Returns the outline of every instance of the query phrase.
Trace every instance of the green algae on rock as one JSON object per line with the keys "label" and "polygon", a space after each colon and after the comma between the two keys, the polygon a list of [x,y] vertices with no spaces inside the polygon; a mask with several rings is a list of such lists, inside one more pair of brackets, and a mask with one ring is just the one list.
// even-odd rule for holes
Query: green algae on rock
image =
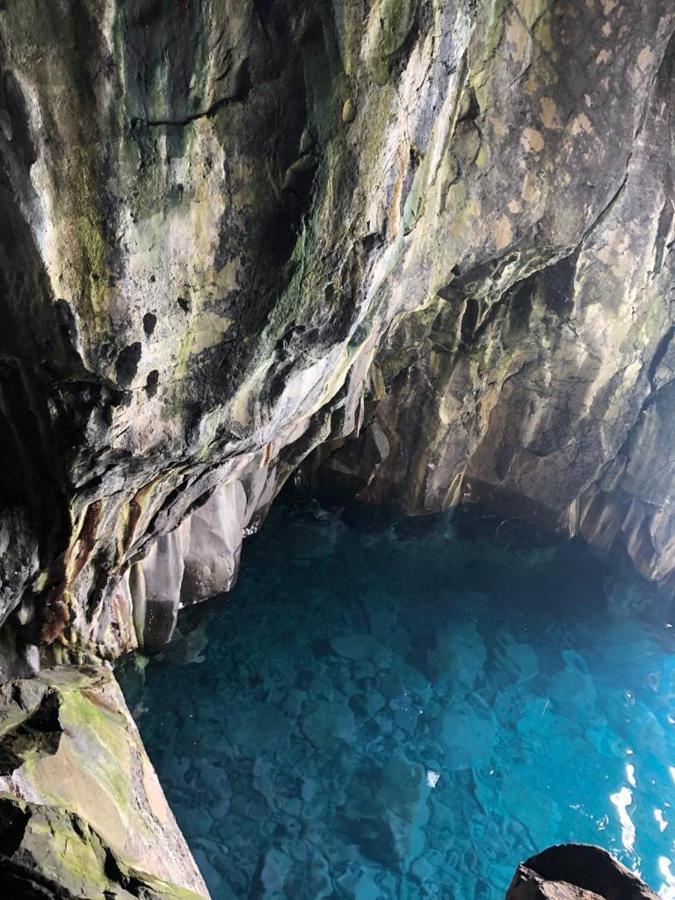
{"label": "green algae on rock", "polygon": [[106,668],[70,668],[43,670],[37,678],[13,681],[0,688],[0,849],[2,860],[0,886],[33,882],[44,887],[47,892],[36,896],[103,898],[109,889],[119,890],[115,897],[183,898],[209,896],[189,850],[177,826],[114,677]]}
{"label": "green algae on rock", "polygon": [[130,867],[122,862],[83,818],[62,808],[34,804],[0,795],[0,888],[10,897],[31,900],[104,900],[110,898],[152,900],[197,900],[205,895],[162,880]]}

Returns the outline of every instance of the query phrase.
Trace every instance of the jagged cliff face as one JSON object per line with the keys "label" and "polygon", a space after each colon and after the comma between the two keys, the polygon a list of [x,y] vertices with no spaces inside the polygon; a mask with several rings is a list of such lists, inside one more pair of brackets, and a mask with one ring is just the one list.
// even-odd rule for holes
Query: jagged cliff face
{"label": "jagged cliff face", "polygon": [[106,656],[169,639],[178,608],[231,586],[244,534],[258,526],[280,486],[301,464],[309,483],[420,513],[475,498],[583,535],[607,549],[621,543],[644,573],[667,581],[675,563],[672,515],[674,423],[672,111],[675,3],[604,0],[581,2],[396,0],[317,2],[253,0],[8,0],[0,6],[0,284],[1,594],[6,670],[87,654]]}
{"label": "jagged cliff face", "polygon": [[[469,194],[469,211],[452,245],[452,224],[441,232],[458,259],[447,282],[419,309],[396,323],[378,352],[373,369],[379,380],[367,422],[356,441],[320,449],[308,470],[312,484],[327,493],[347,492],[366,500],[399,504],[409,512],[432,512],[463,500],[479,500],[584,537],[608,550],[622,546],[647,576],[666,582],[673,569],[675,544],[671,504],[675,491],[675,342],[673,338],[672,43],[648,78],[648,92],[627,104],[620,98],[627,84],[635,86],[649,50],[641,49],[632,64],[625,44],[613,47],[612,34],[642,41],[633,25],[627,30],[611,17],[621,9],[604,3],[605,16],[591,17],[578,32],[584,13],[544,19],[526,36],[521,18],[514,27],[524,43],[520,70],[495,55],[493,91],[483,105],[457,124],[449,156],[454,175],[451,191]],[[567,50],[545,53],[541,43],[550,24]],[[440,237],[436,226],[421,234],[432,260]],[[489,153],[489,163],[481,164],[480,153]]]}

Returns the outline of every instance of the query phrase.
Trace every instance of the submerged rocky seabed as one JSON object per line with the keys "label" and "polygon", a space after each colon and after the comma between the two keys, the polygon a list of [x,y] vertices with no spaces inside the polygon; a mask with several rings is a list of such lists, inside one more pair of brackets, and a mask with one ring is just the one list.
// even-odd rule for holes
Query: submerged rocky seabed
{"label": "submerged rocky seabed", "polygon": [[568,840],[597,843],[611,850],[666,898],[675,898],[674,791],[675,648],[666,599],[642,582],[608,569],[577,543],[554,543],[525,528],[476,512],[421,519],[383,521],[382,513],[356,512],[336,517],[318,509],[275,508],[270,526],[247,545],[243,576],[231,598],[184,615],[177,641],[158,658],[129,660],[119,674],[160,779],[214,898],[270,897],[439,898],[502,900],[517,862],[547,845]]}

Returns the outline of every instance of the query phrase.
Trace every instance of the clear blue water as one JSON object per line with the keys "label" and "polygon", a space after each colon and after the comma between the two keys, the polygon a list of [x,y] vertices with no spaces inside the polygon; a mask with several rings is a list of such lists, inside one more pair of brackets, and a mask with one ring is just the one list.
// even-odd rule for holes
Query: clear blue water
{"label": "clear blue water", "polygon": [[211,603],[181,621],[182,636],[160,658],[127,662],[120,675],[147,747],[174,810],[216,900],[231,898],[438,898],[501,900],[518,861],[553,843],[570,840],[598,843],[609,849],[668,898],[675,898],[675,647],[666,602],[638,581],[612,573],[577,544],[549,544],[534,533],[477,513],[383,523],[363,515],[346,521],[319,510],[276,508],[262,533],[246,543],[241,581],[228,599]]}

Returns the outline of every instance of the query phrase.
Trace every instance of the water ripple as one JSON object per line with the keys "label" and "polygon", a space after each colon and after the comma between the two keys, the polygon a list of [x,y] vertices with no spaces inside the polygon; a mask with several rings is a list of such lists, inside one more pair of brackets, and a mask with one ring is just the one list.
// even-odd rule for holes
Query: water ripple
{"label": "water ripple", "polygon": [[386,528],[283,508],[275,511],[267,528],[245,548],[243,577],[230,599],[190,614],[175,645],[144,668],[129,662],[122,673],[123,684],[170,800],[215,898],[443,898],[501,900],[517,862],[535,850],[562,840],[589,841],[607,847],[670,900],[675,900],[672,810],[675,799],[675,657],[665,604],[639,581],[618,577],[576,545],[549,545],[534,533],[501,529],[495,539],[486,523],[441,516],[425,529],[392,522]]}

